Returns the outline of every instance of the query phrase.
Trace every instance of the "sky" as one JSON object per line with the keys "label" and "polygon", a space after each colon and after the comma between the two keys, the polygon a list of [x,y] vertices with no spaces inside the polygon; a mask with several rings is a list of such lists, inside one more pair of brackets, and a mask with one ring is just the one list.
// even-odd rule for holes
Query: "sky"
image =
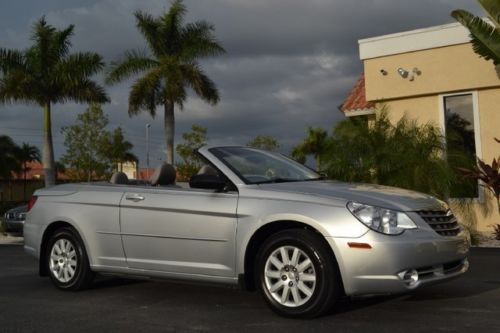
{"label": "sky", "polygon": [[[201,66],[217,85],[222,99],[216,106],[208,105],[191,93],[182,111],[176,109],[176,144],[182,141],[182,133],[190,130],[193,123],[208,128],[209,144],[228,144],[243,145],[257,135],[271,135],[278,139],[284,153],[303,140],[307,126],[320,127],[330,131],[344,116],[338,109],[362,71],[362,63],[359,59],[358,40],[376,36],[454,22],[448,13],[459,7],[482,16],[479,5],[473,0],[202,0],[184,0],[188,10],[186,22],[205,20],[214,24],[216,37],[228,54],[200,61]],[[26,49],[30,44],[30,32],[34,21],[44,15],[49,23],[60,29],[75,24],[72,51],[91,51],[100,53],[107,63],[120,59],[126,50],[137,49],[146,51],[146,44],[136,28],[133,14],[137,9],[157,16],[168,9],[170,1],[162,0],[1,0],[0,5],[0,48]],[[112,101],[102,107],[110,119],[110,130],[122,126],[127,140],[134,144],[134,152],[144,167],[146,152],[146,124],[150,124],[150,147],[151,165],[159,164],[165,157],[162,108],[154,120],[147,112],[131,118],[127,114],[129,89],[134,79],[112,86],[105,86]],[[18,143],[27,142],[41,149],[42,135],[42,113],[40,108],[32,105],[9,104],[0,106],[0,135],[9,135]],[[64,139],[60,131],[61,127],[71,125],[87,105],[69,103],[54,105],[52,117],[56,160],[65,152]],[[94,78],[103,85],[102,74]]]}

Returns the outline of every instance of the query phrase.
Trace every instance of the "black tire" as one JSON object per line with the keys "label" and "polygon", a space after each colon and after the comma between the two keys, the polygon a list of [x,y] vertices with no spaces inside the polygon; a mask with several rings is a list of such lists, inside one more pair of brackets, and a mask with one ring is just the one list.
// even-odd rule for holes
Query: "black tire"
{"label": "black tire", "polygon": [[[57,288],[65,290],[71,290],[75,291],[84,289],[90,286],[95,276],[95,273],[91,271],[89,264],[88,257],[83,242],[77,232],[73,228],[67,227],[56,230],[47,243],[45,263],[46,268],[52,282]],[[71,271],[75,272],[69,277],[66,279],[62,276],[58,278],[51,265],[57,266],[51,259],[52,252],[55,245],[57,243],[59,247],[62,241],[66,245],[68,241],[74,250],[74,255],[71,255],[71,259],[76,261],[75,268]],[[61,253],[60,260],[62,260],[59,269],[61,269],[69,264],[68,262],[64,262],[64,258],[69,259],[69,255],[63,256]]]}
{"label": "black tire", "polygon": [[[262,295],[272,310],[285,317],[304,318],[312,318],[320,316],[329,311],[341,294],[342,285],[336,259],[320,234],[303,229],[291,229],[279,232],[269,237],[260,248],[257,255],[255,278]],[[287,250],[289,259],[295,248],[302,252],[303,264],[308,257],[311,263],[308,268],[315,276],[314,286],[309,282],[303,282],[302,287],[305,283],[309,283],[313,290],[312,294],[308,296],[300,291],[301,277],[297,276],[301,265],[293,266],[286,265],[280,270],[273,265],[270,258],[273,254],[275,257],[284,246]],[[270,283],[285,284],[290,287],[286,297],[283,296],[285,286],[281,287],[281,296],[287,300],[283,302],[274,298],[279,298],[279,289],[273,293],[270,289]],[[267,278],[267,285],[265,272],[270,267],[274,267],[280,276],[282,281],[276,278]],[[289,279],[285,280],[286,274],[296,274]],[[290,294],[295,283],[295,295]],[[296,299],[301,299],[301,302],[296,302]],[[290,273],[293,268],[294,273]]]}

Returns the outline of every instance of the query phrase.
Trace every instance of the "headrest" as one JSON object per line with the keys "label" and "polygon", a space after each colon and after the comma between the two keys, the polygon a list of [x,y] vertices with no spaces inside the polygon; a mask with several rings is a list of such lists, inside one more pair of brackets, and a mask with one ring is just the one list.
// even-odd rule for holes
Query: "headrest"
{"label": "headrest", "polygon": [[205,165],[201,167],[197,174],[198,175],[218,175],[218,173],[211,165],[205,164]]}
{"label": "headrest", "polygon": [[114,172],[110,180],[110,183],[115,184],[129,184],[129,180],[127,175],[123,172]]}
{"label": "headrest", "polygon": [[167,163],[164,163],[157,167],[153,175],[151,176],[150,181],[151,185],[156,186],[162,186],[173,185],[175,184],[176,174],[175,168],[171,165]]}

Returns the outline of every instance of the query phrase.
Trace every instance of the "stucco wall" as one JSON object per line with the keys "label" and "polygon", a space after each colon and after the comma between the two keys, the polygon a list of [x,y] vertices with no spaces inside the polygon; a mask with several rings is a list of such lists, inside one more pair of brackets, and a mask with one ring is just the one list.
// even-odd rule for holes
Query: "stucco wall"
{"label": "stucco wall", "polygon": [[[387,56],[383,57],[364,60],[364,68],[367,100],[373,101],[423,95],[454,92],[463,90],[480,89],[494,87],[500,87],[500,81],[497,76],[492,62],[479,58],[473,51],[470,43],[456,45]],[[396,71],[400,67],[410,71],[416,67],[421,71],[421,75],[416,75],[413,81],[401,77]],[[386,71],[387,75],[380,73],[382,69]]]}
{"label": "stucco wall", "polygon": [[420,124],[432,123],[437,126],[439,125],[439,113],[437,112],[439,105],[437,96],[423,96],[419,97],[409,98],[387,101],[383,103],[388,106],[388,114],[391,121],[397,122],[405,113],[409,119],[417,119]]}

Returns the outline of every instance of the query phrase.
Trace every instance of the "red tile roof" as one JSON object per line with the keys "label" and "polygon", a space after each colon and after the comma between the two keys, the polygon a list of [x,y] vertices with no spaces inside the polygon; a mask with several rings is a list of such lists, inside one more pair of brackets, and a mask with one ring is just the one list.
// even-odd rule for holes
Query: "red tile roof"
{"label": "red tile roof", "polygon": [[358,111],[363,110],[367,110],[371,109],[375,107],[375,103],[366,101],[365,88],[365,81],[364,74],[362,74],[347,97],[342,105],[341,104],[340,110],[345,113],[346,112]]}
{"label": "red tile roof", "polygon": [[140,168],[138,173],[135,178],[141,180],[149,180],[154,173],[156,169],[154,168]]}

